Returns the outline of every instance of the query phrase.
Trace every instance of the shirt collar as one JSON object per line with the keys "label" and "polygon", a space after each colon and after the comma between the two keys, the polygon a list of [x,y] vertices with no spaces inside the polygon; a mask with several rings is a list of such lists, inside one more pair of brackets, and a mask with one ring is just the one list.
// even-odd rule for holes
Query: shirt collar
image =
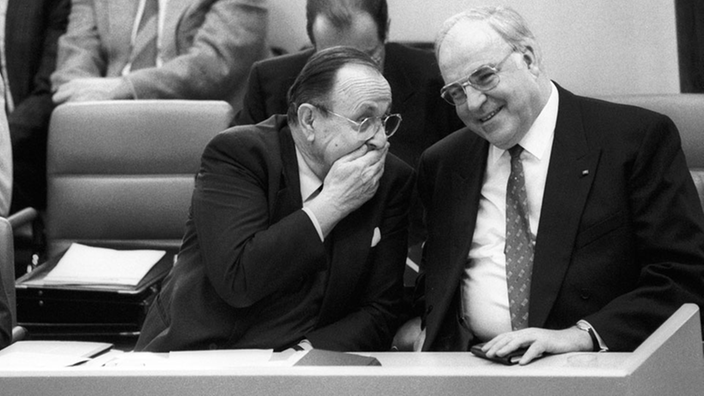
{"label": "shirt collar", "polygon": [[[551,86],[551,92],[546,104],[526,134],[519,143],[524,149],[524,151],[529,153],[540,161],[543,158],[553,140],[554,133],[557,119],[559,100],[559,93],[553,82],[550,82]],[[494,159],[494,164],[507,151],[492,145],[490,147],[491,152],[489,157]]]}
{"label": "shirt collar", "polygon": [[304,202],[321,187],[323,183],[314,173],[305,160],[297,147],[295,147],[299,173],[300,187],[302,201]]}

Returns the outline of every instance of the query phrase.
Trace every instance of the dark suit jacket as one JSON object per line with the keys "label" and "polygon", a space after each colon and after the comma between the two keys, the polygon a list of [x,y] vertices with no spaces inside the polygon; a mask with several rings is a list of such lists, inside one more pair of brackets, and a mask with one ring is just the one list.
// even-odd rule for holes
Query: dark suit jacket
{"label": "dark suit jacket", "polygon": [[[408,204],[413,184],[413,170],[393,155],[387,156],[384,174],[374,197],[339,223],[328,238],[332,240],[331,261],[328,266],[325,248],[308,215],[303,212],[296,156],[292,137],[284,116],[277,116],[257,125],[232,128],[214,137],[204,152],[183,244],[178,260],[146,318],[136,349],[155,351],[219,348],[266,348],[283,349],[300,340],[261,338],[244,345],[240,341],[250,325],[264,315],[276,317],[276,294],[298,283],[301,277],[310,277],[322,270],[328,270],[328,280],[315,328],[304,336],[317,348],[332,350],[387,350],[396,329],[397,310],[402,296],[402,278],[406,254]],[[372,249],[374,230],[378,227],[381,233],[381,241]]]}
{"label": "dark suit jacket", "polygon": [[35,1],[9,0],[5,24],[5,48],[8,78],[15,108],[8,118],[12,141],[15,170],[16,198],[18,193],[25,195],[40,195],[39,201],[26,201],[22,196],[21,201],[13,202],[13,207],[20,209],[17,205],[43,206],[46,140],[49,121],[52,109],[50,76],[55,67],[58,37],[65,32],[70,8],[70,0],[39,0]]}
{"label": "dark suit jacket", "polygon": [[[576,96],[558,86],[560,98],[557,122],[536,243],[530,301],[529,326],[553,329],[567,328],[582,318],[591,323],[612,351],[632,351],[683,303],[692,301],[704,308],[704,217],[689,173],[676,128],[669,118],[646,110]],[[489,143],[465,128],[428,149],[421,160],[418,173],[419,194],[427,210],[428,239],[424,251],[425,316],[426,332],[425,350],[466,350],[473,337],[460,322],[458,314],[459,283],[473,236]]]}
{"label": "dark suit jacket", "polygon": [[[388,81],[392,91],[392,104],[391,113],[401,113],[403,120],[399,130],[391,139],[391,152],[412,166],[416,165],[422,151],[445,136],[463,126],[454,109],[441,99],[440,93],[443,83],[435,58],[431,52],[408,47],[397,43],[387,43],[383,74]],[[287,101],[288,90],[314,51],[310,50],[269,59],[255,63],[251,70],[242,110],[238,112],[233,122],[237,125],[253,124],[262,121],[275,114],[286,114],[288,108]]]}

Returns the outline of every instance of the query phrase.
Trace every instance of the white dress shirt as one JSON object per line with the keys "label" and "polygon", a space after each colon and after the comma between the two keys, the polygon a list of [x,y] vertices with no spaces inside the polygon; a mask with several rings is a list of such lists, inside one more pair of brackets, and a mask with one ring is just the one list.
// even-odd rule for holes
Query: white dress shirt
{"label": "white dress shirt", "polygon": [[[510,171],[510,155],[507,151],[491,145],[489,150],[474,234],[466,267],[461,280],[461,292],[462,312],[465,322],[473,333],[481,340],[487,341],[499,334],[511,331],[511,324],[507,289],[504,248],[505,244],[506,189]],[[524,170],[529,210],[529,218],[531,233],[537,236],[544,190],[552,147],[557,116],[559,98],[557,89],[553,84],[551,94],[545,106],[527,133],[519,143],[524,149],[521,155]]]}

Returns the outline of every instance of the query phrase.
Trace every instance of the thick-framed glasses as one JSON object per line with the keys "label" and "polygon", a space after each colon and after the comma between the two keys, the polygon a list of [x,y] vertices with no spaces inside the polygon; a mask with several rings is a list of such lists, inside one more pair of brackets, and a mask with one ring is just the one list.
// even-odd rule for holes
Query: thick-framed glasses
{"label": "thick-framed glasses", "polygon": [[347,117],[327,109],[321,108],[324,111],[347,121],[356,127],[357,131],[360,136],[372,136],[383,126],[386,137],[391,137],[398,129],[402,120],[401,114],[394,114],[365,118],[358,122]]}
{"label": "thick-framed glasses", "polygon": [[484,92],[488,91],[496,87],[500,81],[499,73],[502,66],[516,50],[512,49],[510,53],[495,65],[483,65],[474,70],[468,77],[451,83],[444,86],[441,90],[441,97],[450,104],[455,106],[463,104],[467,101],[466,87],[469,86],[479,91]]}

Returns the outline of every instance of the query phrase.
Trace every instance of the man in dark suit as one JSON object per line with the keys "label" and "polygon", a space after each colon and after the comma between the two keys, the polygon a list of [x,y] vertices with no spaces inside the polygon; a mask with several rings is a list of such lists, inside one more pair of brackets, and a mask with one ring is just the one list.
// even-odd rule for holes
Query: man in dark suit
{"label": "man in dark suit", "polygon": [[12,212],[30,206],[40,209],[44,209],[46,198],[46,143],[49,121],[53,106],[51,95],[50,75],[55,68],[58,37],[66,31],[70,6],[70,0],[51,0],[33,1],[9,0],[7,4],[4,28],[7,89],[11,92],[12,105],[7,109],[12,142],[14,169],[14,180],[12,206]]}
{"label": "man in dark suit", "polygon": [[639,108],[614,104],[574,95],[549,80],[542,65],[539,46],[521,16],[511,9],[487,7],[459,14],[446,22],[436,41],[436,54],[446,83],[443,94],[467,126],[425,151],[418,169],[418,190],[426,209],[428,236],[424,253],[425,328],[418,340],[424,350],[466,350],[474,343],[487,342],[483,349],[489,356],[503,356],[524,346],[529,348],[519,363],[526,364],[541,354],[580,351],[632,351],[685,302],[704,304],[704,218],[674,124],[665,116]]}
{"label": "man in dark suit", "polygon": [[[380,64],[384,75],[391,87],[393,98],[391,112],[401,114],[403,123],[390,148],[391,152],[412,166],[416,165],[422,151],[446,135],[463,126],[451,108],[447,107],[437,95],[443,83],[434,58],[430,52],[387,41],[389,22],[387,2],[383,0],[308,0],[306,5],[307,31],[314,48],[297,53],[269,59],[255,63],[251,70],[242,110],[237,113],[234,121],[236,125],[253,124],[264,120],[272,115],[285,113],[287,108],[286,97],[287,91],[307,60],[315,51],[339,45],[351,46],[367,53]],[[420,242],[424,237],[420,227],[411,227],[411,245]],[[420,224],[420,212],[420,208],[411,213],[413,224]]]}
{"label": "man in dark suit", "polygon": [[462,126],[461,122],[437,95],[442,85],[442,80],[432,53],[400,44],[387,42],[389,22],[386,0],[308,0],[307,5],[307,33],[315,48],[258,62],[252,68],[242,110],[235,117],[235,125],[252,124],[262,121],[272,115],[285,113],[287,108],[286,93],[307,60],[315,51],[339,45],[351,46],[367,53],[380,64],[385,77],[391,86],[393,98],[392,112],[401,114],[404,121],[390,151],[411,165],[415,165],[422,151],[443,137]]}
{"label": "man in dark suit", "polygon": [[197,180],[186,232],[178,260],[148,314],[135,349],[154,351],[219,348],[318,348],[330,350],[388,350],[397,324],[397,313],[402,295],[402,280],[407,244],[407,213],[413,182],[413,169],[388,152],[387,137],[395,132],[401,119],[396,114],[388,115],[391,105],[391,90],[372,59],[362,52],[345,46],[317,52],[309,61],[292,87],[288,116],[275,116],[257,125],[231,128],[215,137],[206,148]]}

